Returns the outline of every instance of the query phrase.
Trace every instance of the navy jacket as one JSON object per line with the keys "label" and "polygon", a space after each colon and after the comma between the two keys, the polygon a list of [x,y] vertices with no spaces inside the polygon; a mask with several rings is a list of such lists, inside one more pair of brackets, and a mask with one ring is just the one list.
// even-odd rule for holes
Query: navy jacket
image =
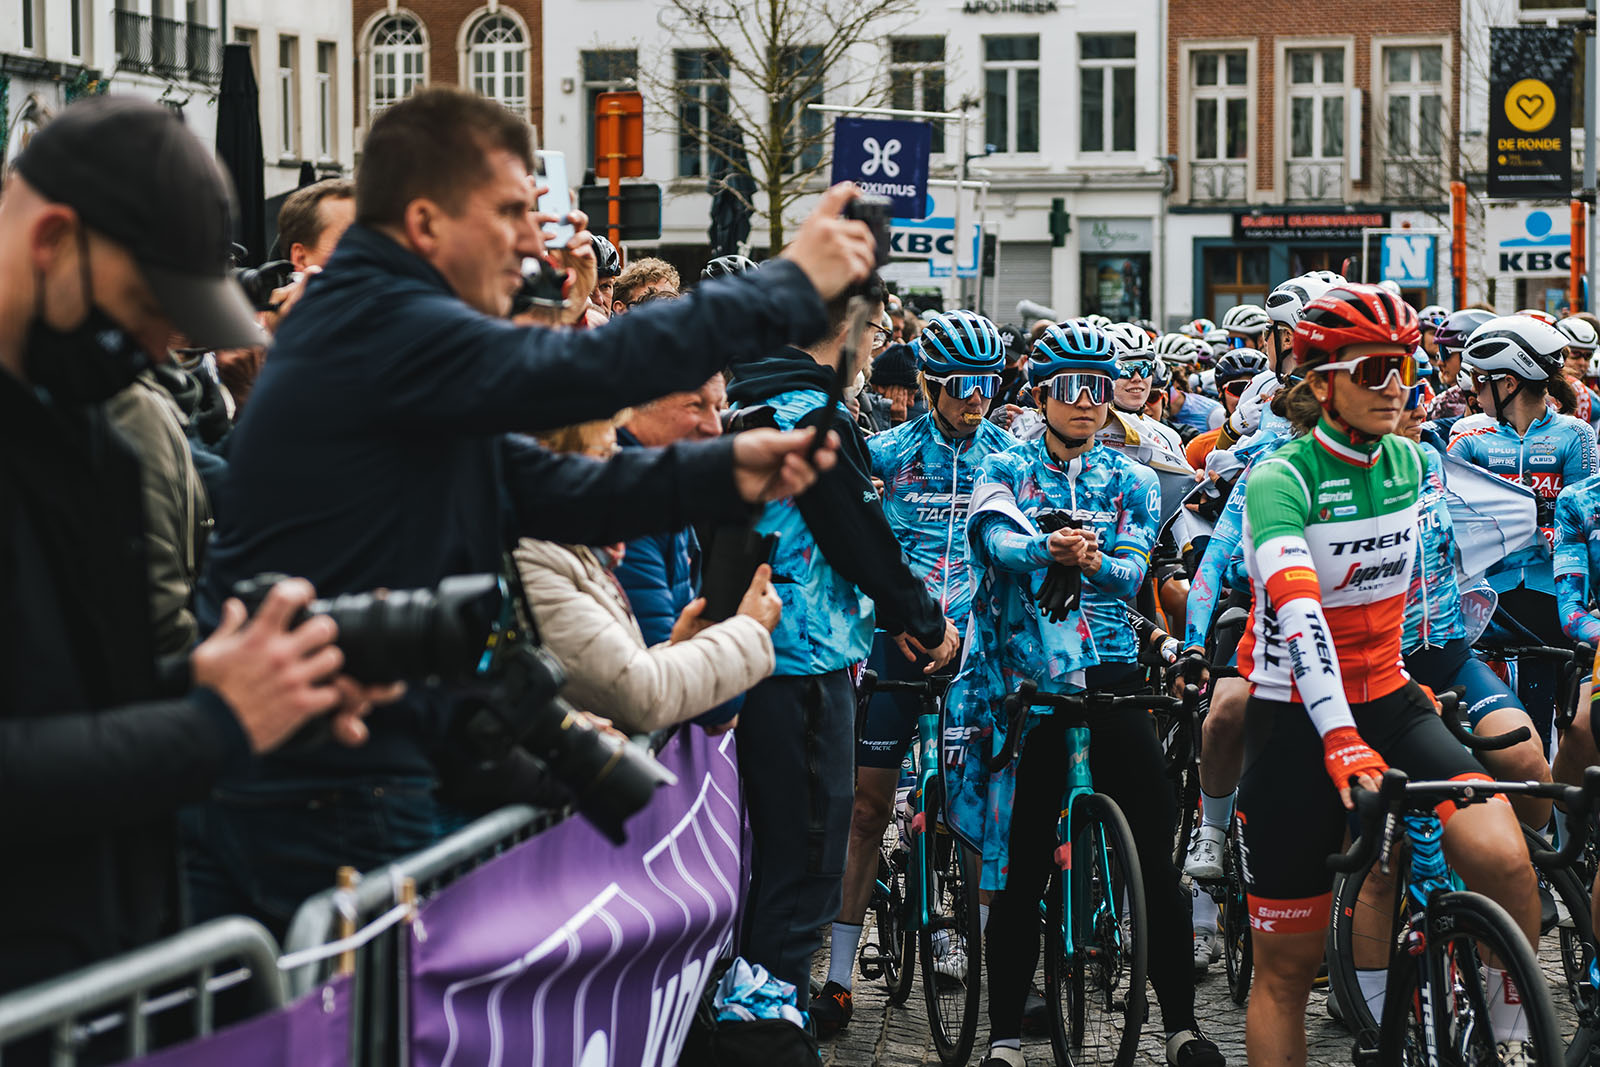
{"label": "navy jacket", "polygon": [[[593,545],[686,525],[692,517],[748,515],[731,482],[731,440],[630,452],[607,463],[548,453],[517,434],[593,420],[668,393],[697,388],[732,356],[762,354],[826,328],[822,302],[799,268],[781,259],[758,272],[703,284],[686,298],[643,307],[594,330],[564,331],[517,327],[469,309],[430,265],[378,231],[354,225],[283,325],[230,443],[230,470],[199,599],[210,619],[234,582],[266,570],[304,576],[324,595],[372,589],[431,586],[447,575],[501,570],[501,557],[519,535]],[[371,740],[359,750],[330,745],[271,756],[257,770],[263,777],[432,774],[450,694],[415,686],[404,700],[371,716]]]}

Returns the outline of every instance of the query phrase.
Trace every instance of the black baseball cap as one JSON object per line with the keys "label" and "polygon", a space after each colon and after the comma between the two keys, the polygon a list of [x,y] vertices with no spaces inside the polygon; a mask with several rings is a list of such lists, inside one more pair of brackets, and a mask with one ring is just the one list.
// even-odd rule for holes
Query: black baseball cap
{"label": "black baseball cap", "polygon": [[122,96],[96,96],[73,103],[35,134],[16,162],[16,171],[41,197],[72,207],[87,226],[128,249],[167,316],[196,345],[221,349],[250,347],[266,343],[246,295],[229,271],[229,253],[236,213],[232,184],[212,154],[173,111],[148,101]]}

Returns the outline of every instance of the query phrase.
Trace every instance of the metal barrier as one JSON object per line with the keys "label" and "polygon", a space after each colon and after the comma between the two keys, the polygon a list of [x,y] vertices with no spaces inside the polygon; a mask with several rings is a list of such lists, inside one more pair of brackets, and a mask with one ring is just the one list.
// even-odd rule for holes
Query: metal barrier
{"label": "metal barrier", "polygon": [[[193,1013],[185,1037],[204,1035],[215,1029],[214,999],[217,993],[239,988],[252,1015],[273,1010],[286,1004],[285,986],[278,967],[278,947],[268,932],[256,921],[234,915],[208,922],[156,943],[57,978],[0,997],[0,1063],[4,1063],[4,1048],[25,1039],[48,1035],[52,1067],[73,1067],[84,1044],[121,1028],[124,1032],[123,1055],[129,1059],[151,1052],[150,1020],[158,1015],[188,1005]],[[220,964],[234,965],[218,974]]]}

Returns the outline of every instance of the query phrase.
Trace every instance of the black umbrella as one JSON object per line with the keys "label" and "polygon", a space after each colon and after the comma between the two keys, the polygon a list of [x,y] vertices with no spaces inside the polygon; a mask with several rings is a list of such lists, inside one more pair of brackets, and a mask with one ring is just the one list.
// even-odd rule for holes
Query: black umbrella
{"label": "black umbrella", "polygon": [[736,254],[748,239],[751,228],[752,205],[756,192],[756,186],[751,176],[741,128],[731,122],[724,125],[721,132],[711,134],[718,141],[710,177],[710,186],[713,196],[710,212],[711,224],[708,232],[712,257]]}
{"label": "black umbrella", "polygon": [[231,175],[239,201],[238,243],[245,247],[247,254],[242,265],[259,266],[265,249],[264,165],[258,94],[249,44],[231,43],[224,46],[221,83],[218,105],[216,150],[218,158]]}

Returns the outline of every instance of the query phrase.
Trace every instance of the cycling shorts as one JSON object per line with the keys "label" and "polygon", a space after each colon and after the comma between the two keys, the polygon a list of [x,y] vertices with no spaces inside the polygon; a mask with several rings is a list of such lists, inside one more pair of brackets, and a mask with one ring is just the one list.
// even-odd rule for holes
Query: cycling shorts
{"label": "cycling shorts", "polygon": [[[910,744],[915,737],[917,719],[922,709],[922,700],[916,693],[874,693],[869,703],[861,735],[856,742],[857,767],[899,769]],[[921,657],[917,663],[909,662],[890,638],[880,631],[876,633],[867,664],[882,680],[919,681],[926,677],[922,672],[928,661]],[[946,677],[952,676],[959,661],[959,656],[940,674]]]}
{"label": "cycling shorts", "polygon": [[1505,707],[1523,711],[1521,702],[1503,679],[1473,653],[1465,637],[1434,647],[1417,649],[1405,655],[1405,665],[1408,673],[1417,681],[1439,694],[1460,685],[1464,688],[1463,704],[1469,726],[1475,729],[1484,717]]}
{"label": "cycling shorts", "polygon": [[[1239,787],[1235,819],[1241,836],[1241,864],[1252,928],[1265,933],[1319,932],[1327,926],[1333,879],[1325,859],[1342,848],[1347,824],[1347,813],[1324,767],[1324,745],[1302,705],[1250,697],[1246,707],[1244,772]],[[1417,686],[1408,686],[1377,700],[1351,706],[1359,734],[1388,764],[1419,780],[1490,778],[1486,771],[1447,730]],[[1457,806],[1451,800],[1439,805],[1440,819],[1448,819]]]}

